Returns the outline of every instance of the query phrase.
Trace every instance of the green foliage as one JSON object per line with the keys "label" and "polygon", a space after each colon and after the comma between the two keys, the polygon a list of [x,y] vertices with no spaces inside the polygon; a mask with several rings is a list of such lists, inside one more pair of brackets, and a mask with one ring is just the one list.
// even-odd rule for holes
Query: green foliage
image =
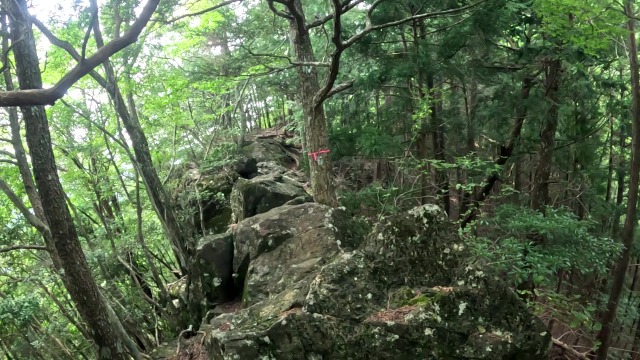
{"label": "green foliage", "polygon": [[40,299],[29,294],[26,294],[21,296],[8,298],[0,298],[0,329],[7,329],[11,328],[18,329],[23,329],[31,323],[33,322],[34,317],[42,311]]}
{"label": "green foliage", "polygon": [[530,278],[538,285],[553,286],[556,272],[561,271],[574,271],[581,274],[606,275],[609,270],[608,266],[621,250],[620,245],[607,237],[594,235],[595,221],[579,220],[569,209],[557,208],[547,208],[544,215],[529,208],[507,205],[502,205],[496,209],[496,216],[485,221],[492,231],[491,235],[469,239],[469,246],[477,257],[490,264],[497,271],[503,273],[511,283],[518,284]]}
{"label": "green foliage", "polygon": [[[488,0],[465,14],[414,21],[372,32],[342,54],[337,84],[354,82],[352,86],[323,103],[329,131],[329,145],[333,160],[385,161],[389,164],[373,181],[349,174],[354,182],[340,191],[340,203],[354,219],[353,237],[368,233],[372,220],[437,198],[434,172],[447,174],[454,221],[463,201],[460,194],[476,194],[490,174],[498,178],[486,204],[478,204],[486,215],[464,233],[477,259],[515,286],[531,279],[535,284],[533,308],[588,333],[599,330],[595,315],[605,289],[596,287],[588,294],[573,283],[555,292],[559,277],[568,282],[589,279],[599,285],[620,249],[615,239],[625,209],[631,134],[628,61],[624,43],[626,17],[617,4],[602,0]],[[229,204],[224,195],[181,182],[189,169],[212,174],[235,161],[238,135],[252,136],[261,128],[277,125],[279,135],[286,131],[293,152],[299,151],[305,134],[298,78],[292,60],[289,23],[271,12],[266,1],[239,4],[167,22],[184,14],[206,10],[220,1],[164,1],[138,41],[110,58],[127,107],[135,112],[148,140],[154,164],[189,232],[198,200],[207,199],[222,207]],[[130,140],[107,92],[88,76],[76,83],[65,98],[47,109],[58,169],[93,275],[116,310],[154,336],[156,324],[149,324],[151,310],[118,257],[131,251],[157,299],[159,294],[138,239],[144,239],[160,272],[161,281],[171,282],[175,266],[165,233],[141,182],[140,204],[135,197],[137,170]],[[52,334],[59,334],[65,344],[80,349],[89,346],[49,296],[33,289],[42,287],[29,279],[38,278],[72,316],[76,315],[57,276],[50,271],[50,260],[37,251],[20,251],[0,253],[0,331],[18,350],[33,351],[18,330],[39,321]],[[554,58],[561,58],[564,70],[558,91],[558,126],[549,182],[554,203],[542,214],[523,206],[528,200],[540,148],[540,132],[549,112],[544,65]],[[60,10],[41,18],[55,35],[80,51],[91,17],[85,2],[60,3]],[[42,243],[41,237],[7,197],[0,193],[0,247]],[[380,2],[371,19],[375,25],[471,2],[398,0]],[[127,30],[139,11],[139,1],[104,2],[100,10],[100,26],[106,41]],[[37,39],[45,87],[59,81],[77,62],[38,32]],[[12,154],[9,126],[0,120],[0,176],[26,205],[30,205]],[[309,33],[317,62],[329,62],[334,49],[331,42],[332,20]],[[343,41],[364,29],[367,0],[342,16]],[[505,167],[494,162],[511,138],[515,115],[526,109],[525,123]],[[629,330],[637,318],[637,295],[633,292],[620,303],[625,316],[617,323]],[[302,1],[308,22],[322,18],[331,11],[330,2]],[[433,135],[436,119],[445,128],[445,160],[435,160]],[[522,82],[526,75],[535,77],[528,101],[521,101]],[[96,40],[90,35],[86,54],[96,53]],[[320,82],[326,79],[328,66],[318,66]],[[51,347],[52,339],[39,338],[40,349]],[[301,156],[299,170],[308,170],[305,156]],[[108,206],[114,218],[102,219]],[[418,139],[428,155],[418,152]],[[139,233],[137,207],[142,211]],[[94,69],[104,77],[103,67]]]}
{"label": "green foliage", "polygon": [[397,139],[393,134],[376,126],[366,126],[357,130],[350,128],[341,128],[339,127],[333,128],[329,138],[333,157],[338,158],[349,156],[363,155],[369,158],[377,158],[395,156],[401,153],[402,148]]}
{"label": "green foliage", "polygon": [[339,197],[340,204],[345,207],[348,212],[353,215],[361,215],[370,218],[376,218],[380,216],[397,213],[408,209],[416,205],[415,199],[413,195],[414,190],[410,188],[401,188],[393,186],[384,185],[379,182],[375,182],[357,191],[343,191]]}
{"label": "green foliage", "polygon": [[211,147],[209,153],[205,156],[200,165],[202,171],[208,171],[225,166],[233,162],[234,159],[238,153],[237,145],[232,141],[228,141],[234,138],[228,136],[227,140],[219,142]]}
{"label": "green foliage", "polygon": [[604,39],[624,35],[624,31],[617,25],[625,22],[624,17],[620,11],[612,11],[602,10],[610,6],[609,2],[601,0],[580,1],[574,0],[544,0],[534,2],[533,9],[542,21],[542,29],[546,34],[566,43],[569,48],[576,49],[590,55],[597,55],[610,49],[611,43]]}
{"label": "green foliage", "polygon": [[585,299],[580,295],[567,295],[543,288],[535,290],[536,295],[541,301],[530,303],[535,312],[539,314],[544,314],[555,319],[560,319],[573,329],[577,329],[581,328],[590,331],[599,331],[602,325],[597,320],[597,316],[598,310],[589,299]]}

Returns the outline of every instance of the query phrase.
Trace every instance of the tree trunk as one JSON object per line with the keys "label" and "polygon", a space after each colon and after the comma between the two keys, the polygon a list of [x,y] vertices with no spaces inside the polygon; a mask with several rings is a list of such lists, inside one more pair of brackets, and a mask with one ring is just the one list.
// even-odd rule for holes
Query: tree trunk
{"label": "tree trunk", "polygon": [[[621,153],[618,157],[616,169],[616,180],[617,184],[615,208],[614,209],[614,214],[612,218],[611,233],[616,238],[619,230],[621,211],[619,210],[623,202],[624,198],[625,178],[626,178],[624,150],[626,146],[626,138],[628,135],[628,127],[624,126],[622,122],[619,122],[618,133],[618,146]],[[625,99],[625,87],[621,86],[620,97],[621,100]],[[624,69],[620,69],[619,75],[622,82]]]}
{"label": "tree trunk", "polygon": [[147,140],[139,122],[133,98],[129,97],[129,111],[127,112],[119,89],[113,68],[108,60],[105,67],[109,84],[113,89],[115,106],[120,108],[120,114],[125,128],[133,146],[136,162],[150,199],[169,239],[183,275],[188,273],[188,260],[195,249],[195,245],[190,238],[190,234],[186,234],[178,220],[172,203],[166,193],[153,163]]}
{"label": "tree trunk", "polygon": [[[183,274],[187,272],[187,259],[191,244],[189,234],[185,234],[176,216],[172,205],[163,187],[153,163],[146,137],[140,125],[131,96],[126,100],[119,89],[116,76],[110,61],[106,60],[104,64],[106,79],[96,71],[92,71],[88,74],[108,93],[114,105],[114,109],[122,121],[133,145],[136,162],[145,184],[148,195],[161,223],[170,241],[175,256]],[[96,45],[101,48],[104,44],[98,22],[95,22],[93,29]],[[82,57],[76,50],[64,48],[75,61],[80,62]],[[130,63],[128,57],[124,63]],[[119,28],[119,24],[115,24],[116,28]]]}
{"label": "tree trunk", "polygon": [[[533,78],[529,76],[525,76],[522,84],[520,100],[516,110],[516,115],[514,123],[510,133],[510,137],[508,142],[500,147],[500,152],[498,157],[495,161],[496,165],[502,166],[507,163],[512,154],[516,144],[520,136],[524,122],[527,116],[527,105],[524,103],[528,100],[533,83]],[[483,185],[473,196],[473,206],[469,213],[464,219],[461,224],[461,228],[464,228],[476,218],[480,205],[488,196],[501,175],[497,172],[488,176]]]}
{"label": "tree trunk", "polygon": [[[36,217],[41,221],[48,226],[43,207],[34,182],[33,177],[22,141],[21,132],[17,109],[11,106],[8,110],[11,135],[11,143],[13,147],[17,165],[25,191]],[[54,268],[58,272],[61,268],[60,261],[53,245],[53,240],[50,231],[41,231],[45,243],[49,248],[49,254],[51,257]],[[9,41],[8,28],[6,19],[7,15],[3,14],[1,20],[2,31],[5,33],[2,37],[2,46],[3,52],[9,52]],[[3,73],[7,91],[13,91],[14,87],[10,67],[7,67]]]}
{"label": "tree trunk", "polygon": [[[311,66],[297,66],[297,72],[300,80],[301,94],[300,92],[304,118],[304,132],[309,160],[311,183],[314,199],[318,203],[331,206],[337,206],[337,200],[333,184],[332,169],[328,146],[328,137],[327,126],[322,101],[316,101],[315,97],[320,91],[317,68]],[[301,0],[293,0],[293,4],[289,6],[290,13],[295,14],[290,21],[290,27],[291,43],[295,53],[297,62],[316,62],[309,32],[307,28]]]}
{"label": "tree trunk", "polygon": [[555,135],[558,124],[558,91],[561,78],[562,67],[560,59],[554,59],[545,64],[545,80],[546,96],[550,104],[547,113],[545,117],[544,126],[541,132],[541,142],[538,154],[538,163],[535,171],[533,188],[531,199],[531,207],[536,210],[541,210],[550,203],[549,184],[555,144]]}
{"label": "tree trunk", "polygon": [[[465,139],[466,155],[470,156],[474,156],[476,149],[475,143],[476,131],[475,123],[476,119],[478,99],[478,83],[476,79],[472,79],[468,92],[463,82],[464,100],[465,104],[466,126]],[[463,220],[471,206],[472,194],[463,188],[458,190],[458,199],[459,203],[458,220]],[[462,184],[467,185],[469,176],[468,170],[464,170],[460,169]]]}
{"label": "tree trunk", "polygon": [[[71,215],[65,202],[65,198],[57,171],[46,114],[43,106],[21,107],[26,129],[26,137],[31,156],[35,182],[51,232],[54,246],[58,253],[64,273],[62,277],[65,286],[83,319],[93,331],[93,338],[98,348],[99,359],[128,359],[125,347],[138,358],[140,358],[137,348],[129,338],[102,296],[96,283],[92,276],[86,259],[81,247]],[[25,0],[4,1],[4,5],[11,17],[10,25],[16,68],[21,89],[41,89],[42,85],[38,60],[30,21]]]}
{"label": "tree trunk", "polygon": [[[444,124],[439,115],[441,96],[438,89],[435,89],[433,74],[427,74],[427,86],[429,94],[431,123],[432,140],[434,153],[434,158],[438,161],[439,165],[444,165],[446,161],[445,144],[445,131]],[[439,200],[445,211],[449,216],[450,212],[450,201],[449,182],[447,170],[436,167],[435,172],[435,181]]]}
{"label": "tree trunk", "polygon": [[19,359],[5,343],[1,337],[0,339],[0,348],[2,348],[4,354],[7,359],[8,360],[15,360]]}
{"label": "tree trunk", "polygon": [[[606,203],[610,203],[612,196],[613,181],[615,156],[614,155],[614,118],[612,115],[609,120],[609,137],[608,141],[609,147],[608,168],[607,175],[607,182],[605,200]],[[612,98],[612,102],[616,99]]]}
{"label": "tree trunk", "polygon": [[601,344],[596,353],[597,360],[606,360],[611,342],[611,334],[616,318],[616,314],[624,283],[629,262],[636,224],[638,189],[640,177],[640,79],[635,30],[635,23],[633,7],[633,0],[628,0],[625,5],[626,12],[629,17],[627,24],[629,47],[629,57],[631,77],[632,99],[632,155],[625,222],[622,232],[623,249],[614,271],[611,289],[606,311],[601,321],[602,327],[596,338]]}

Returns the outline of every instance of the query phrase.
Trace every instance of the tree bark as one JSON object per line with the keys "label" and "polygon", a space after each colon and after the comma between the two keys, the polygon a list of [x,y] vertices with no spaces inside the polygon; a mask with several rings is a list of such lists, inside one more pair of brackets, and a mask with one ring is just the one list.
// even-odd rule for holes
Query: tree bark
{"label": "tree bark", "polygon": [[[92,276],[69,211],[57,171],[46,114],[43,106],[21,107],[26,129],[26,137],[31,156],[35,181],[51,232],[54,246],[58,253],[64,273],[62,277],[65,286],[83,319],[93,331],[92,337],[98,348],[99,359],[128,359],[125,347],[137,358],[141,358],[137,349],[122,328],[122,325],[112,316],[113,312],[102,296],[96,283]],[[19,83],[22,90],[43,88],[40,71],[26,0],[6,0],[4,5],[11,18],[10,28]]]}
{"label": "tree bark", "polygon": [[555,135],[558,123],[558,93],[562,70],[561,61],[558,59],[549,60],[545,67],[545,79],[546,97],[550,103],[549,108],[545,117],[544,126],[541,132],[541,142],[538,154],[538,163],[535,171],[533,188],[531,198],[531,207],[536,210],[541,210],[550,203],[549,184],[551,169],[553,162],[553,154],[555,146]]}
{"label": "tree bark", "polygon": [[[609,148],[608,164],[607,179],[607,183],[605,197],[605,202],[610,203],[612,196],[613,181],[615,156],[614,155],[614,143],[615,145],[614,136],[614,118],[612,115],[609,120],[609,136],[608,140]],[[615,101],[615,98],[612,98],[612,101]]]}
{"label": "tree bark", "polygon": [[[60,261],[53,245],[53,240],[49,230],[43,207],[34,182],[32,174],[22,140],[17,108],[11,107],[8,109],[11,134],[11,143],[13,147],[18,169],[20,174],[23,186],[36,217],[43,223],[45,227],[39,230],[42,235],[51,257],[54,268],[58,272],[61,268]],[[4,54],[9,48],[9,40],[7,20],[7,15],[3,14],[1,20],[2,31],[4,32],[2,39],[2,50]],[[10,69],[8,66],[3,73],[7,91],[13,91],[14,87]]]}
{"label": "tree bark", "polygon": [[[439,114],[439,102],[442,101],[440,93],[435,87],[433,74],[427,74],[427,87],[429,92],[432,139],[434,154],[434,158],[441,164],[446,163],[445,140],[445,126]],[[448,174],[447,170],[436,167],[435,172],[435,177],[439,201],[444,208],[446,214],[450,215],[450,195]]]}
{"label": "tree bark", "polygon": [[[185,235],[178,222],[171,203],[168,198],[153,164],[146,137],[140,125],[135,108],[131,108],[132,102],[125,99],[118,86],[114,70],[110,62],[107,59],[104,63],[106,78],[94,70],[88,73],[109,95],[114,105],[114,109],[122,121],[134,148],[135,159],[145,184],[148,195],[170,241],[174,255],[178,262],[182,275],[187,273],[187,262],[190,236]],[[62,48],[76,61],[81,62],[81,55],[68,43],[57,38],[38,21],[34,22],[51,43]],[[104,46],[99,26],[94,26],[96,43]]]}
{"label": "tree bark", "polygon": [[632,156],[628,192],[628,199],[625,222],[622,232],[623,249],[614,271],[611,289],[606,311],[601,321],[602,327],[596,338],[601,344],[596,353],[596,359],[601,360],[607,360],[608,352],[611,345],[611,334],[616,318],[616,314],[623,287],[630,258],[637,218],[638,187],[640,182],[640,79],[637,50],[633,1],[629,0],[625,5],[625,11],[629,18],[627,22],[630,70],[631,74],[632,102]]}
{"label": "tree bark", "polygon": [[[312,66],[298,66],[297,71],[300,82],[301,91],[300,95],[303,109],[304,121],[304,135],[308,153],[311,179],[311,185],[315,201],[324,205],[337,206],[337,200],[333,184],[331,160],[329,153],[322,151],[328,151],[328,137],[327,126],[323,104],[324,99],[316,99],[316,95],[320,92],[319,75],[317,69]],[[293,0],[287,8],[292,15],[290,19],[290,27],[291,43],[295,53],[296,61],[302,63],[316,62],[309,32],[307,28],[301,0]]]}
{"label": "tree bark", "polygon": [[[188,274],[188,260],[195,249],[195,245],[189,235],[185,231],[178,220],[172,203],[168,197],[153,163],[147,139],[140,124],[132,95],[128,96],[126,104],[118,85],[114,69],[110,61],[106,59],[104,66],[106,77],[106,84],[102,86],[110,94],[116,110],[122,121],[131,141],[136,159],[137,165],[146,188],[148,195],[169,239],[181,270],[182,274]],[[99,47],[103,42],[97,23],[93,30],[96,35],[96,41]]]}

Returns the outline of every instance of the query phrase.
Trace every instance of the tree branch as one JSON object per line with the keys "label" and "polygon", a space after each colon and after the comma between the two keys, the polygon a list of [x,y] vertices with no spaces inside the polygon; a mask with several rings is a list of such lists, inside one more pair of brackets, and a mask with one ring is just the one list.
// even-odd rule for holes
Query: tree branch
{"label": "tree branch", "polygon": [[46,251],[50,250],[45,246],[35,245],[14,245],[16,246],[12,246],[1,248],[0,249],[0,253],[4,253],[17,250],[41,250]]}
{"label": "tree branch", "polygon": [[10,158],[15,159],[15,154],[12,153],[8,151],[4,150],[0,150],[0,155],[4,155],[10,157]]}
{"label": "tree branch", "polygon": [[452,9],[421,14],[410,16],[399,20],[377,25],[372,25],[371,20],[371,15],[373,11],[378,5],[385,0],[377,0],[368,11],[365,29],[359,33],[354,35],[343,43],[344,47],[347,48],[353,45],[363,37],[372,32],[383,29],[400,25],[416,20],[420,20],[430,18],[439,17],[454,16],[472,9],[485,2],[487,0],[481,0],[472,4]]}
{"label": "tree branch", "polygon": [[98,8],[97,4],[95,0],[90,1],[90,6],[91,18],[83,40],[82,47],[82,55],[81,62],[85,61],[86,55],[86,50],[90,35],[95,23],[96,23],[98,15]]}
{"label": "tree branch", "polygon": [[[309,30],[313,28],[321,26],[334,18],[334,14],[329,14],[322,18],[317,19],[314,21],[306,25],[306,29]],[[355,2],[351,2],[351,0],[346,0],[341,6],[341,13],[343,14],[347,12],[366,0],[356,0]]]}
{"label": "tree branch", "polygon": [[111,41],[104,46],[98,49],[95,54],[78,64],[70,71],[59,80],[57,84],[50,88],[46,89],[34,89],[14,91],[4,91],[0,92],[0,107],[17,106],[50,105],[64,96],[69,88],[76,82],[84,76],[88,74],[95,68],[107,60],[114,54],[120,51],[135,42],[155,11],[160,1],[161,0],[148,0],[138,19],[134,22],[129,30],[122,36]]}
{"label": "tree branch", "polygon": [[[50,43],[64,50],[76,61],[80,64],[82,57],[76,50],[69,42],[59,39],[38,20],[34,17],[32,17],[32,22],[43,34],[48,39]],[[101,75],[95,70],[91,70],[88,74],[98,82],[98,84],[105,88],[108,88],[108,84],[105,78]]]}
{"label": "tree branch", "polygon": [[289,64],[297,66],[307,66],[326,67],[330,67],[330,63],[320,62],[302,62],[294,61],[289,57],[284,55],[280,55],[264,53],[257,53],[253,52],[250,48],[243,46],[240,47],[251,55],[257,57],[269,57],[277,59],[281,59],[286,60]]}
{"label": "tree branch", "polygon": [[5,194],[14,205],[27,220],[30,224],[43,234],[50,232],[49,227],[45,224],[33,214],[29,210],[26,206],[13,190],[9,186],[4,180],[0,178],[0,191],[4,192]]}
{"label": "tree branch", "polygon": [[[373,3],[367,11],[365,29],[345,41],[341,41],[341,16],[346,9],[350,9],[349,7],[350,0],[341,4],[339,0],[332,0],[332,6],[334,11],[332,15],[333,21],[333,35],[332,39],[335,49],[331,56],[330,69],[325,86],[318,92],[314,98],[314,106],[321,106],[323,102],[335,94],[348,88],[353,85],[353,81],[342,84],[335,89],[333,87],[338,76],[341,56],[344,51],[368,34],[375,31],[390,27],[397,26],[412,21],[438,17],[454,16],[472,9],[487,0],[481,0],[473,4],[453,9],[446,10],[427,13],[410,16],[400,20],[377,25],[372,25],[371,18],[374,10],[386,0],[378,0]],[[469,18],[466,18],[456,23],[457,24]]]}
{"label": "tree branch", "polygon": [[588,358],[589,351],[582,353],[581,353],[576,350],[571,346],[555,338],[552,338],[552,340],[553,344],[572,354],[575,358],[582,360],[586,360],[590,359]]}
{"label": "tree branch", "polygon": [[334,44],[335,48],[334,52],[332,53],[329,72],[325,85],[314,97],[314,106],[321,106],[324,101],[329,98],[329,96],[337,78],[339,71],[341,55],[345,48],[345,47],[341,39],[342,29],[341,24],[342,6],[339,0],[332,0],[332,5],[334,10],[332,43]]}
{"label": "tree branch", "polygon": [[333,87],[326,96],[328,98],[327,99],[338,93],[348,89],[352,87],[354,84],[354,80],[352,80],[345,83],[343,83]]}
{"label": "tree branch", "polygon": [[214,11],[218,9],[237,2],[241,2],[244,0],[228,0],[216,5],[212,6],[206,9],[192,13],[181,15],[172,19],[168,20],[164,23],[169,24],[170,24],[178,21],[185,18],[190,17],[196,16],[204,14],[208,12]]}
{"label": "tree branch", "polygon": [[275,8],[274,1],[285,5],[287,4],[281,1],[269,0],[268,1],[268,5],[271,11],[278,16],[279,16],[288,20],[292,20],[293,16],[289,13],[283,12]]}
{"label": "tree branch", "polygon": [[[529,98],[530,92],[534,84],[534,79],[540,74],[538,73],[533,76],[525,76],[522,86],[518,106],[514,123],[511,130],[509,139],[506,144],[500,146],[500,153],[498,157],[494,162],[496,166],[502,166],[506,164],[513,152],[516,144],[520,137],[521,131],[528,114],[526,104]],[[472,199],[473,203],[472,207],[461,223],[460,227],[464,229],[468,225],[475,219],[482,203],[489,195],[500,176],[500,172],[494,172],[486,178],[483,186],[474,194]]]}
{"label": "tree branch", "polygon": [[134,165],[137,164],[135,157],[132,153],[128,145],[124,142],[119,139],[105,128],[105,127],[95,121],[72,105],[62,99],[61,101],[63,104],[75,113],[80,116],[87,121],[92,125],[97,127],[100,131],[108,137],[118,145],[124,149],[127,155]]}

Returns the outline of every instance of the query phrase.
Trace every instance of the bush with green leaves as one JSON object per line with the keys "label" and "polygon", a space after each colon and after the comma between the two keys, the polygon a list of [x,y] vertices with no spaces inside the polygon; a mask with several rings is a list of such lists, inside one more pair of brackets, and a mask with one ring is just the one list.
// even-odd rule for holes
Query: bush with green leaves
{"label": "bush with green leaves", "polygon": [[481,219],[478,224],[483,228],[490,229],[489,233],[479,237],[469,237],[469,245],[475,256],[505,276],[507,280],[515,286],[531,278],[537,287],[553,286],[558,271],[573,271],[584,275],[591,274],[608,274],[609,265],[621,250],[621,246],[608,237],[597,235],[595,231],[597,225],[594,221],[578,219],[568,208],[548,208],[542,213],[528,208],[511,205],[504,205],[497,208],[495,216],[490,219]]}
{"label": "bush with green leaves", "polygon": [[369,218],[376,218],[380,216],[384,216],[412,208],[418,204],[415,193],[420,190],[393,186],[386,186],[378,182],[374,182],[358,191],[345,191],[340,194],[339,199],[341,206],[345,207],[347,212],[354,216],[359,215]]}
{"label": "bush with green leaves", "polygon": [[330,146],[332,150],[332,156],[336,158],[361,155],[370,158],[378,158],[394,156],[401,154],[403,149],[398,137],[394,136],[390,131],[374,125],[367,125],[358,129],[347,127],[333,127],[329,136]]}

